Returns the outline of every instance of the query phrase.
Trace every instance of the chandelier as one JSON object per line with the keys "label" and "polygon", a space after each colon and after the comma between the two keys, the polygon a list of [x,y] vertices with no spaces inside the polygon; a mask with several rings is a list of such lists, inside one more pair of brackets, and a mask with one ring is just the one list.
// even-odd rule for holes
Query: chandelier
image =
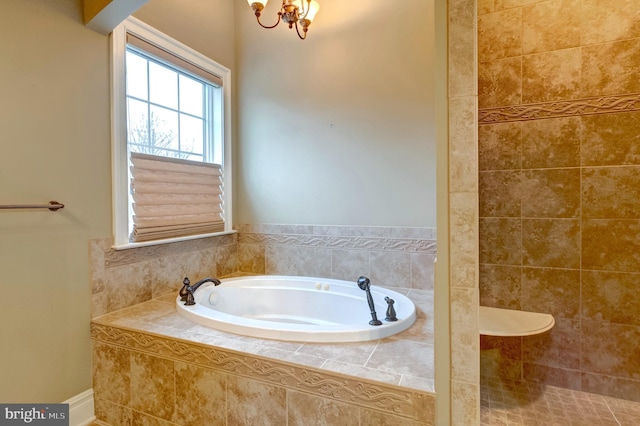
{"label": "chandelier", "polygon": [[[319,9],[319,4],[314,0],[283,0],[280,9],[277,14],[278,16],[277,21],[274,25],[268,26],[264,25],[260,20],[261,13],[269,0],[262,0],[262,2],[251,0],[247,0],[255,14],[258,24],[264,28],[270,29],[275,27],[282,21],[288,24],[290,29],[295,26],[296,31],[300,39],[305,40],[309,27]],[[302,29],[302,35],[300,32],[300,26]]]}

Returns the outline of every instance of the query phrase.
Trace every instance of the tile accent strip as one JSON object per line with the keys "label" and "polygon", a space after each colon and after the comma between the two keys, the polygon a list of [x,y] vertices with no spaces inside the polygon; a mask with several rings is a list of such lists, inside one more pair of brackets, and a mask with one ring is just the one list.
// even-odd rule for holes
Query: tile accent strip
{"label": "tile accent strip", "polygon": [[91,326],[91,338],[95,340],[152,355],[194,364],[253,379],[310,393],[319,396],[391,413],[418,421],[431,423],[433,419],[436,395],[352,378],[334,373],[328,372],[215,347],[133,331],[128,329],[109,326],[93,322]]}
{"label": "tile accent strip", "polygon": [[342,249],[383,250],[392,251],[436,253],[436,240],[427,240],[392,238],[381,238],[350,236],[326,236],[295,234],[263,234],[241,233],[239,236],[239,243],[252,244],[267,244],[288,245]]}
{"label": "tile accent strip", "polygon": [[640,93],[622,95],[587,98],[575,100],[547,102],[535,104],[506,106],[479,110],[479,125],[506,122],[532,120],[551,118],[602,114],[635,111],[640,111]]}

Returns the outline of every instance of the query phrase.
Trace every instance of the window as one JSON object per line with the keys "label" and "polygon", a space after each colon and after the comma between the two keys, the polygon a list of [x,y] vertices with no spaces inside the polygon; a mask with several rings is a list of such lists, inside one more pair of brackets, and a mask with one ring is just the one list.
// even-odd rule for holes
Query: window
{"label": "window", "polygon": [[112,33],[113,171],[115,248],[206,236],[231,231],[230,110],[230,74],[229,70],[137,20],[129,18]]}

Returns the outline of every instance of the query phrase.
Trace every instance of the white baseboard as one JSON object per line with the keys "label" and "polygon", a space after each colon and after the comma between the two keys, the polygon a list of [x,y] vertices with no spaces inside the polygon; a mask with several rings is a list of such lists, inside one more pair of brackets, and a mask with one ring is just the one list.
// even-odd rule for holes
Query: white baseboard
{"label": "white baseboard", "polygon": [[69,426],[87,426],[96,420],[94,406],[93,390],[90,389],[72,397],[63,403],[69,404],[69,418],[70,416]]}

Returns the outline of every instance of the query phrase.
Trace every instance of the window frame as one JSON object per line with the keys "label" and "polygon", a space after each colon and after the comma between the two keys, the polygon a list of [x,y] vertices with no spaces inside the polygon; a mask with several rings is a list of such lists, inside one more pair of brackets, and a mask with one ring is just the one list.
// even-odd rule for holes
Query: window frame
{"label": "window frame", "polygon": [[[232,162],[231,71],[218,63],[135,18],[129,17],[113,30],[110,37],[111,49],[111,107],[112,139],[112,188],[114,249],[124,249],[189,240],[233,233],[232,212]],[[222,161],[224,189],[223,196],[223,212],[225,220],[225,228],[223,232],[196,235],[136,243],[129,242],[129,217],[128,204],[129,182],[129,166],[127,150],[127,126],[125,61],[127,32],[148,41],[181,58],[221,78],[222,82],[222,122],[218,123],[214,121],[213,125],[218,126],[222,141]]]}

